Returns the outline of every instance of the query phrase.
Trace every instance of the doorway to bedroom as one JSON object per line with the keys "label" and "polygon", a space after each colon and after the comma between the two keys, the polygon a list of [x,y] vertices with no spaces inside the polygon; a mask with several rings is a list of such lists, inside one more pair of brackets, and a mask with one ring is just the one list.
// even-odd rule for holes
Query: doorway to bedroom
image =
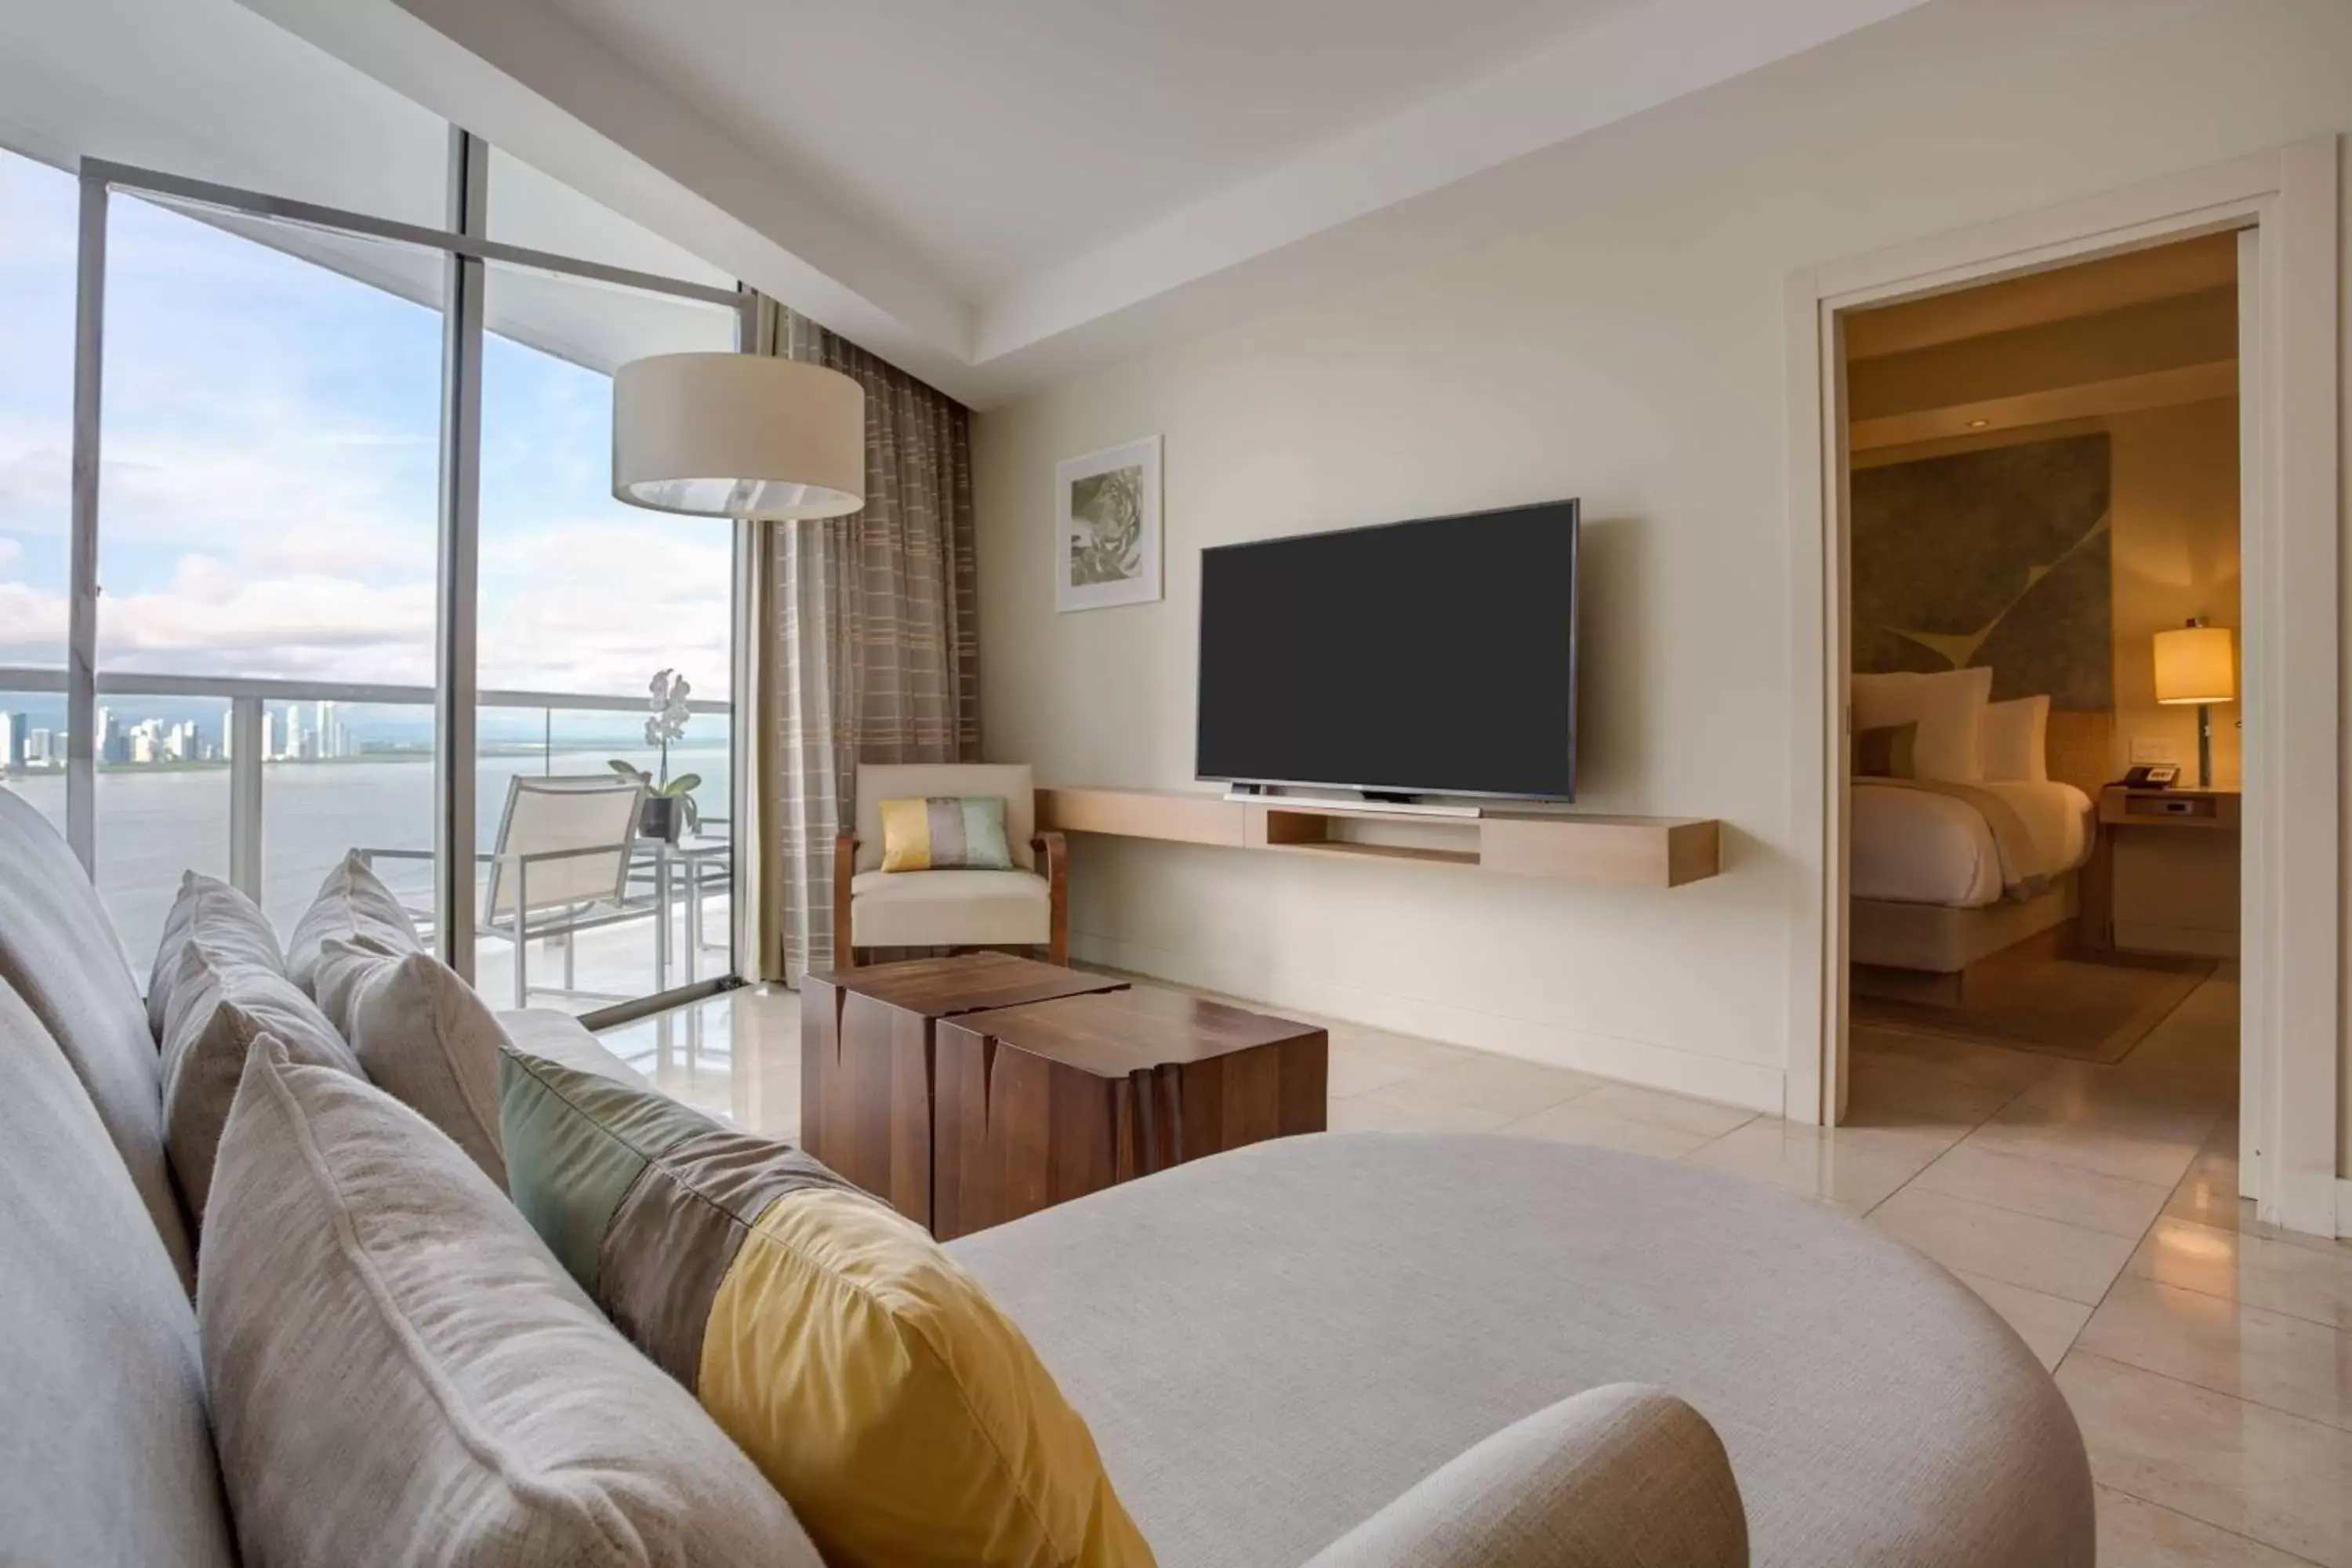
{"label": "doorway to bedroom", "polygon": [[[1843,316],[1850,742],[1846,790],[1848,1121],[1900,1127],[1984,1121],[1955,1157],[1948,1200],[2021,1205],[2054,1221],[2143,1230],[2192,1177],[2236,1205],[2241,826],[2240,234],[2222,231]],[[2095,1120],[2111,1135],[2089,1165],[2037,1163],[2054,1136]]]}

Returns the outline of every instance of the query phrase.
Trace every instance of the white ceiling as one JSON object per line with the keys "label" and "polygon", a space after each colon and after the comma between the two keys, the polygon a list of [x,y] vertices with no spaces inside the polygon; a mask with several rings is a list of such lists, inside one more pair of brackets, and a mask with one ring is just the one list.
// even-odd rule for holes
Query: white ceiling
{"label": "white ceiling", "polygon": [[1448,4],[1368,4],[1357,0],[1032,0],[1019,5],[947,0],[552,0],[584,32],[703,110],[745,146],[903,241],[960,293],[975,300],[1278,165],[1319,142],[1387,118],[1637,4],[1640,0],[1454,0]]}
{"label": "white ceiling", "polygon": [[2207,0],[76,0],[70,5],[0,6],[0,137],[59,159],[89,153],[429,222],[438,216],[442,121],[461,122],[503,149],[494,181],[520,241],[594,252],[653,270],[744,279],[981,407],[1085,367],[1482,242],[1843,125],[1874,108],[2198,7]]}

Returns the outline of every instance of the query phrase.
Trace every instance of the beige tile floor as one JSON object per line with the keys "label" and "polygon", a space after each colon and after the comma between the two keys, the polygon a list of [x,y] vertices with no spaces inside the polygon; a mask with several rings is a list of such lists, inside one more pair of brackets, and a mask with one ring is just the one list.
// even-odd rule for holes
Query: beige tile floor
{"label": "beige tile floor", "polygon": [[[1942,1262],[2003,1316],[2056,1375],[2082,1426],[2099,1489],[2102,1568],[2317,1563],[2352,1568],[2352,1247],[2262,1226],[2236,1195],[2236,984],[2225,974],[2200,987],[2120,1065],[2105,1067],[1888,1031],[1856,1031],[1849,1124],[1827,1132],[1726,1106],[1332,1020],[1330,1125],[1481,1131],[1581,1142],[1674,1159],[1786,1187],[1849,1211]],[[796,996],[761,987],[610,1032],[605,1040],[682,1099],[775,1136],[793,1136],[799,1123]]]}

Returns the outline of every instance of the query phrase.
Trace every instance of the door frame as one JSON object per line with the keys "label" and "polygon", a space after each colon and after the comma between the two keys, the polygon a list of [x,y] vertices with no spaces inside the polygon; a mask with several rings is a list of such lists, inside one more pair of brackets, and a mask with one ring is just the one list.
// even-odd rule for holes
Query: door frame
{"label": "door frame", "polygon": [[2342,505],[2337,140],[2329,136],[1794,273],[1786,287],[1792,582],[1792,844],[1801,870],[1795,879],[1787,1119],[1832,1125],[1843,1114],[1846,1046],[1846,742],[1850,646],[1843,313],[1855,309],[1949,291],[2213,232],[2253,229],[2259,263],[2239,395],[2254,446],[2243,452],[2242,697],[2245,719],[2241,988],[2247,1141],[2259,1153],[2249,1184],[2264,1222],[2336,1236],[2342,995],[2339,535]]}

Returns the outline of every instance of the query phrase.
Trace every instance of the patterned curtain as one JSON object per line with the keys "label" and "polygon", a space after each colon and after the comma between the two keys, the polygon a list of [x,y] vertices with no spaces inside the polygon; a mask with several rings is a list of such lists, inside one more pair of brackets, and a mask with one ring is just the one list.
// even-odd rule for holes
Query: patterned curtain
{"label": "patterned curtain", "polygon": [[977,594],[968,409],[930,386],[772,301],[761,300],[757,349],[824,364],[854,377],[866,391],[866,505],[848,517],[773,524],[762,543],[768,626],[761,721],[772,744],[762,748],[763,800],[773,829],[765,835],[767,905],[761,921],[763,973],[789,983],[833,963],[832,883],[835,837],[850,823],[856,763],[978,760],[980,753]]}

